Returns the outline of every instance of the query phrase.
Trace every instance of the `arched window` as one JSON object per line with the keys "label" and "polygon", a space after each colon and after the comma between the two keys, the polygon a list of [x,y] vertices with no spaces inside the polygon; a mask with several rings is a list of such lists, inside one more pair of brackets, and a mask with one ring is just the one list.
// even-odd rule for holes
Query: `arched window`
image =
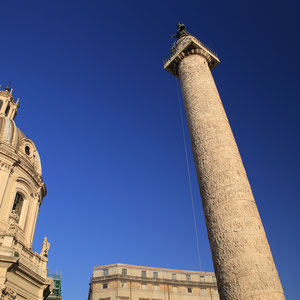
{"label": "arched window", "polygon": [[9,105],[6,107],[5,114],[7,116],[10,110],[10,106]]}
{"label": "arched window", "polygon": [[1,110],[3,103],[4,102],[0,100],[0,110]]}
{"label": "arched window", "polygon": [[25,146],[25,152],[29,157],[30,153],[30,147],[29,146]]}
{"label": "arched window", "polygon": [[19,193],[17,193],[15,197],[15,199],[12,210],[13,211],[20,217],[23,204],[24,200],[22,195]]}

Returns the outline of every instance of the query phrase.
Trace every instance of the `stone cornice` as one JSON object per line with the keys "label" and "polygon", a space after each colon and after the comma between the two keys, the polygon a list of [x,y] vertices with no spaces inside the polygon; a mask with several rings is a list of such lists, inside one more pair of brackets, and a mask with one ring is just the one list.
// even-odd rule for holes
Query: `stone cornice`
{"label": "stone cornice", "polygon": [[17,262],[18,258],[16,257],[8,256],[4,255],[0,255],[0,263],[1,263],[5,262],[4,263],[12,264]]}
{"label": "stone cornice", "polygon": [[195,281],[175,280],[163,278],[153,278],[147,277],[133,276],[117,274],[113,274],[113,275],[94,277],[91,279],[93,283],[98,283],[105,282],[113,280],[118,280],[131,281],[143,283],[160,284],[177,285],[191,287],[203,287],[214,288],[217,286],[216,282],[207,282]]}
{"label": "stone cornice", "polygon": [[[27,261],[22,259],[22,255],[21,257],[12,256],[0,255],[0,264],[3,263],[8,264],[8,268],[12,271],[16,272],[17,273],[28,280],[37,285],[43,285],[47,284],[48,277],[44,277],[42,276],[31,267],[33,266],[31,266],[26,263]],[[34,256],[35,255],[37,254],[31,251],[29,252],[32,252]],[[29,264],[34,264],[34,262],[33,262]]]}
{"label": "stone cornice", "polygon": [[[33,258],[34,256],[38,260],[46,262],[46,260],[42,258],[40,254],[25,246],[25,244],[16,237],[16,234],[10,233],[4,232],[6,233],[0,233],[0,237],[2,237],[9,236],[14,238],[14,242],[15,246],[13,247],[6,247],[4,248],[11,249],[12,249],[12,252],[18,252],[19,256],[17,258],[18,260],[21,254],[22,256],[22,253],[19,253],[19,251],[26,252]],[[2,257],[10,257],[14,258],[16,257],[10,256],[6,256],[0,255],[0,261]],[[21,245],[21,249],[17,247],[18,244]],[[1,247],[3,248],[3,246],[0,246]]]}
{"label": "stone cornice", "polygon": [[[14,166],[8,166],[10,165],[3,163],[5,162],[0,162],[0,168],[5,168],[10,171],[14,168],[16,167],[20,167],[22,169],[33,179],[37,186],[41,187],[42,188],[41,192],[43,193],[42,197],[46,195],[46,188],[41,176],[37,173],[34,169],[24,158],[17,154],[16,154],[14,149],[13,148],[9,151],[8,149],[4,149],[4,147],[1,147],[3,143],[0,143],[0,154],[2,154],[8,157],[14,161]],[[7,144],[6,146],[5,144],[5,148],[8,148]]]}
{"label": "stone cornice", "polygon": [[207,47],[201,42],[193,36],[186,36],[180,39],[179,39],[175,46],[171,49],[171,53],[164,61],[164,69],[166,70],[178,78],[178,67],[183,58],[190,55],[200,55],[206,58],[208,65],[212,70],[220,61],[215,53]]}
{"label": "stone cornice", "polygon": [[180,63],[183,58],[188,56],[191,55],[200,55],[206,58],[207,61],[210,68],[210,70],[213,66],[213,61],[211,57],[207,52],[202,49],[198,48],[194,48],[182,52],[175,58],[174,63],[174,67],[175,67],[177,71],[177,69]]}
{"label": "stone cornice", "polygon": [[[18,155],[16,154],[14,149],[12,148],[11,151],[9,151],[5,149],[4,148],[4,147],[1,147],[4,144],[0,142],[0,152],[1,153],[9,157],[10,158],[15,159],[13,160],[18,161],[19,159]],[[11,148],[11,147],[8,146],[6,145],[5,144],[5,148],[9,148],[7,147]]]}
{"label": "stone cornice", "polygon": [[37,285],[37,286],[41,285],[45,285],[47,282],[47,277],[45,278],[40,275],[36,272],[34,271],[20,260],[18,260],[17,265],[12,267],[16,273],[17,273],[28,280],[30,280],[32,283]]}
{"label": "stone cornice", "polygon": [[0,170],[3,170],[9,173],[10,173],[13,168],[12,166],[4,162],[0,161]]}
{"label": "stone cornice", "polygon": [[161,272],[166,272],[177,273],[188,274],[203,275],[203,276],[207,275],[211,275],[212,276],[216,274],[214,272],[204,271],[199,271],[176,269],[165,268],[161,268],[145,266],[133,265],[129,264],[113,263],[115,264],[110,264],[101,266],[97,266],[92,269],[97,270],[102,270],[108,268],[115,267],[124,268],[135,269],[144,270],[148,270]]}

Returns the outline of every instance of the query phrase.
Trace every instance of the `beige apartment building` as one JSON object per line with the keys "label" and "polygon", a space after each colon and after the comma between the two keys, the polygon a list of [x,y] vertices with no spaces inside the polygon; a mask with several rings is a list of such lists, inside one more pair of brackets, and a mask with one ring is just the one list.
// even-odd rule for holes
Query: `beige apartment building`
{"label": "beige apartment building", "polygon": [[88,300],[179,300],[183,299],[194,300],[218,300],[219,298],[215,275],[213,272],[202,272],[171,269],[148,267],[116,263],[109,265],[94,267],[93,273],[91,278],[89,291]]}

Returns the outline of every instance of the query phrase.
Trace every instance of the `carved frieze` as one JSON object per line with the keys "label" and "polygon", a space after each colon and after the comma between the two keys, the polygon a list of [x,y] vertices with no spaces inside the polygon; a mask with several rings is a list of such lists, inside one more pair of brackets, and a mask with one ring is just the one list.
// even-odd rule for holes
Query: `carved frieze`
{"label": "carved frieze", "polygon": [[204,210],[207,228],[221,299],[239,300],[244,299],[277,299],[273,296],[278,294],[278,299],[285,299],[266,236],[254,199],[244,166],[225,112],[216,88],[210,71],[209,60],[201,51],[192,51],[177,56],[180,61],[177,66],[187,115],[202,201]]}
{"label": "carved frieze", "polygon": [[10,213],[9,218],[9,225],[7,233],[12,234],[16,234],[18,231],[19,227],[17,225],[19,221],[19,216],[14,210]]}
{"label": "carved frieze", "polygon": [[13,152],[15,151],[9,151],[5,149],[3,149],[3,146],[2,148],[0,143],[0,153],[1,153],[15,160],[16,161],[18,161],[18,155]]}
{"label": "carved frieze", "polygon": [[[7,151],[7,150],[2,148],[0,144],[0,153],[1,153],[9,157],[14,160],[17,164],[14,164],[19,166],[31,176],[38,185],[43,185],[43,181],[40,175],[35,171],[33,167],[28,164],[24,159],[11,151]],[[0,169],[4,168],[5,169],[8,165],[4,163],[0,162]]]}
{"label": "carved frieze", "polygon": [[16,299],[17,293],[12,290],[11,288],[6,287],[2,287],[0,288],[1,290],[1,300],[12,300]]}
{"label": "carved frieze", "polygon": [[12,168],[13,167],[8,164],[1,161],[0,162],[0,170],[6,171],[6,172],[10,173],[12,169]]}

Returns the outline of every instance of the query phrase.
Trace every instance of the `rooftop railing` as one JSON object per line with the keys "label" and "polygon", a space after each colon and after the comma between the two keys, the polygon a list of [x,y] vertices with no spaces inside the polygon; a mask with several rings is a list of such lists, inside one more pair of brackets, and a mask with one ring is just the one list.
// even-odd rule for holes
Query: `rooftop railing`
{"label": "rooftop railing", "polygon": [[216,52],[215,52],[205,44],[202,42],[198,40],[203,47],[210,52],[215,56],[218,58],[218,56]]}

